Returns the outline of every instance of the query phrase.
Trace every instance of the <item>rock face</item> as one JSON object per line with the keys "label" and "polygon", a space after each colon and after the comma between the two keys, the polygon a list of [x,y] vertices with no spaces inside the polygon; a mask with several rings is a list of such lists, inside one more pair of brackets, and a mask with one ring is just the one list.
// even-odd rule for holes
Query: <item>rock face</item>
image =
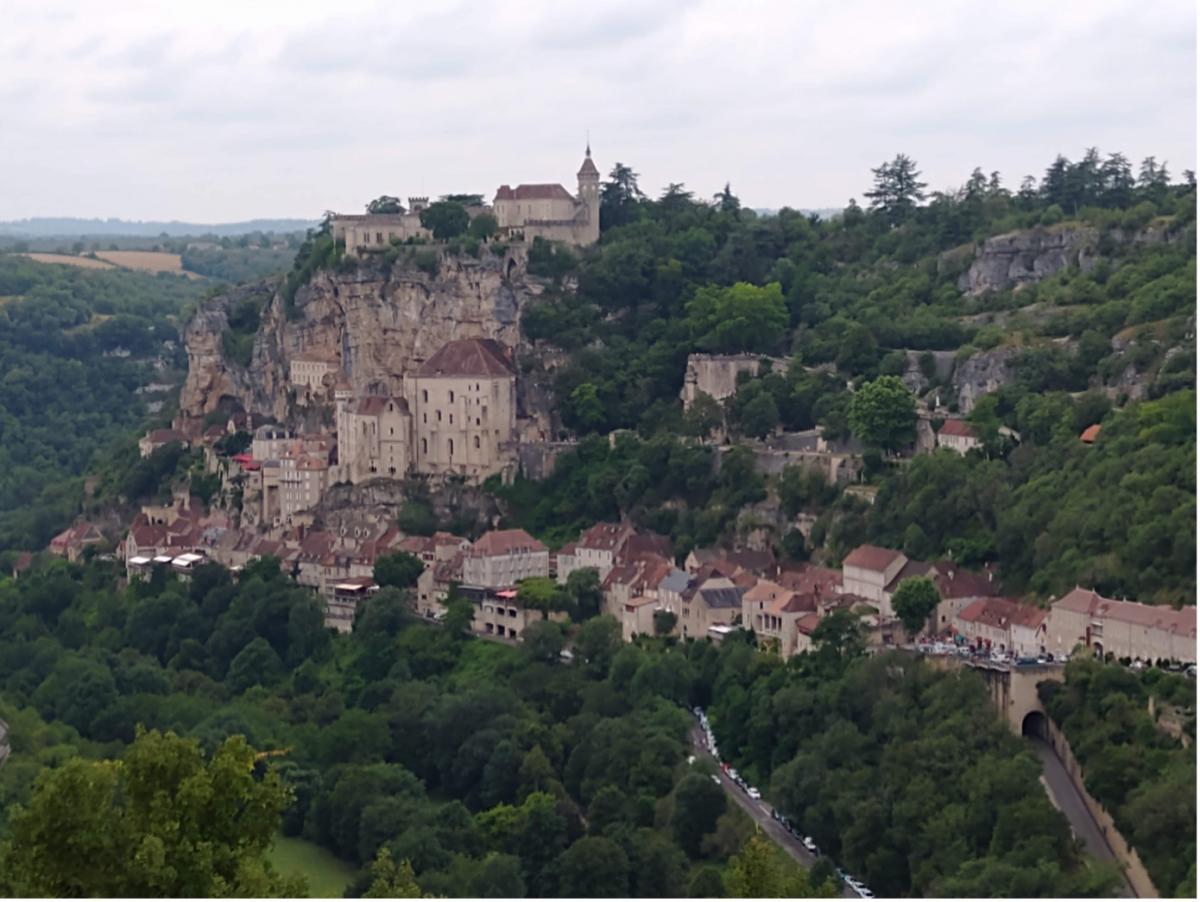
{"label": "rock face", "polygon": [[1069,266],[1077,266],[1086,272],[1096,263],[1099,232],[1091,227],[1072,225],[1061,227],[1039,228],[1013,232],[989,238],[977,248],[974,260],[958,282],[959,289],[970,296],[992,291],[1002,291],[1022,286],[1050,276]]}
{"label": "rock face", "polygon": [[[515,350],[520,373],[521,336],[518,323],[522,308],[541,288],[525,281],[524,260],[510,253],[503,259],[485,251],[479,259],[441,255],[435,275],[399,260],[392,265],[378,259],[344,260],[337,268],[318,271],[295,295],[293,316],[289,318],[282,293],[273,292],[262,314],[249,367],[243,368],[225,357],[221,340],[228,327],[228,312],[248,297],[247,291],[269,291],[269,285],[239,290],[206,301],[184,331],[190,367],[180,402],[183,413],[198,417],[234,401],[250,412],[270,415],[282,423],[299,427],[307,417],[290,384],[290,361],[301,355],[319,355],[339,361],[356,394],[398,392],[401,375],[416,367],[451,339],[489,337]],[[531,404],[540,396],[537,392],[526,392]]]}
{"label": "rock face", "polygon": [[957,396],[959,413],[966,414],[972,410],[977,400],[985,394],[995,391],[1013,379],[1012,364],[1018,353],[1016,349],[1005,347],[976,353],[959,363],[955,368],[952,378],[952,384]]}

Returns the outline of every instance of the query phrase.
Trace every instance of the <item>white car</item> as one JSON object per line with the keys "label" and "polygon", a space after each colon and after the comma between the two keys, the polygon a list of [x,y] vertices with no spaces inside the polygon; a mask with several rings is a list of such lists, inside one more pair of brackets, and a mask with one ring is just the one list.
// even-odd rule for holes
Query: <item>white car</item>
{"label": "white car", "polygon": [[689,755],[687,761],[688,765],[694,764],[696,760],[696,755]]}
{"label": "white car", "polygon": [[716,785],[720,786],[721,782],[720,777],[714,774],[709,776]]}
{"label": "white car", "polygon": [[872,891],[865,886],[859,886],[856,890],[860,898],[874,899],[875,897]]}
{"label": "white car", "polygon": [[808,851],[815,854],[817,847],[813,839],[806,835],[802,840],[802,843]]}
{"label": "white car", "polygon": [[752,786],[747,789],[747,793],[750,798],[757,800],[761,799],[761,794],[759,790]]}

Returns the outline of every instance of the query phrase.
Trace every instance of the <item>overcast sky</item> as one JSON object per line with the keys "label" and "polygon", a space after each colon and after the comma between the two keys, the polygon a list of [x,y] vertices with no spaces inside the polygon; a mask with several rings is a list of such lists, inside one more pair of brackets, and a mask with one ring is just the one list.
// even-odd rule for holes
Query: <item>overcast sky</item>
{"label": "overcast sky", "polygon": [[974,0],[970,2],[651,0],[507,0],[469,3],[332,0],[62,3],[55,0],[0,0],[0,219],[63,215],[222,222],[263,216],[318,217],[326,208],[353,213],[378,194],[492,193],[500,183],[559,181],[572,189],[589,131],[595,160],[605,175],[616,160],[632,166],[651,196],[673,181],[708,197],[727,181],[749,207],[840,207],[869,186],[869,168],[901,151],[915,157],[933,189],[961,184],[974,166],[999,170],[1012,187],[1024,173],[1040,173],[1058,151],[1076,159],[1087,146],[1168,160],[1172,175],[1196,166],[1196,18],[1193,0]]}

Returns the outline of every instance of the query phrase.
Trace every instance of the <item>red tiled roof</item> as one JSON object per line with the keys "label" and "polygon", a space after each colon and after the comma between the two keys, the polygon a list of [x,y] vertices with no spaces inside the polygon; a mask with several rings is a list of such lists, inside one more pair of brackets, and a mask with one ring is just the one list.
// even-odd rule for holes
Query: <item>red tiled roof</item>
{"label": "red tiled roof", "polygon": [[972,622],[999,629],[1007,629],[1014,623],[1031,629],[1040,626],[1047,614],[1046,610],[1023,604],[1013,599],[996,597],[978,599],[968,605],[959,613],[958,618],[966,622]]}
{"label": "red tiled roof", "polygon": [[1102,428],[1101,424],[1094,424],[1084,429],[1080,436],[1080,440],[1085,443],[1092,443],[1098,438]]}
{"label": "red tiled roof", "polygon": [[1178,610],[1164,605],[1152,605],[1106,598],[1093,591],[1077,587],[1050,607],[1055,610],[1065,610],[1105,619],[1112,619],[1169,632],[1196,636],[1196,609],[1194,605],[1186,605]]}
{"label": "red tiled roof", "polygon": [[939,435],[960,437],[975,438],[976,436],[971,426],[962,420],[956,419],[948,419],[943,424],[939,431]]}
{"label": "red tiled roof", "polygon": [[933,564],[934,573],[932,577],[943,599],[991,596],[997,594],[997,586],[989,579],[987,574],[964,569],[948,561],[938,561]]}
{"label": "red tiled roof", "polygon": [[511,377],[514,372],[507,358],[507,353],[500,343],[492,339],[473,338],[450,341],[443,346],[417,369],[416,375],[426,377],[449,376],[468,376]]}
{"label": "red tiled roof", "polygon": [[152,444],[167,444],[173,442],[186,442],[188,437],[178,430],[170,429],[156,429],[148,433],[146,437]]}
{"label": "red tiled roof", "polygon": [[820,623],[822,618],[819,613],[813,612],[805,615],[797,620],[796,625],[798,631],[807,635],[811,635],[812,633]]}
{"label": "red tiled roof", "polygon": [[493,530],[483,535],[471,547],[468,553],[473,557],[493,556],[513,553],[545,551],[547,547],[522,529]]}
{"label": "red tiled roof", "polygon": [[407,402],[401,398],[390,398],[382,396],[369,396],[361,398],[355,410],[356,414],[376,416],[383,412],[389,402],[395,403],[403,414],[408,412]]}
{"label": "red tiled roof", "polygon": [[595,524],[587,529],[576,544],[579,548],[608,551],[615,553],[632,530],[629,526],[622,524],[606,523],[602,522]]}
{"label": "red tiled roof", "polygon": [[883,572],[896,561],[904,557],[901,552],[864,543],[853,551],[843,560],[843,565],[878,572]]}

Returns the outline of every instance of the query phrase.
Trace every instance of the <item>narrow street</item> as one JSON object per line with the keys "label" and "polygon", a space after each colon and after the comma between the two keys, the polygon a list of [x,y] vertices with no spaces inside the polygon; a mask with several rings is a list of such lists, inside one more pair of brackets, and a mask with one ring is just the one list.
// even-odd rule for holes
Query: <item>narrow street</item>
{"label": "narrow street", "polygon": [[[805,868],[811,868],[817,859],[803,845],[770,816],[771,806],[764,800],[756,801],[751,799],[730,779],[720,770],[720,762],[715,760],[705,747],[703,733],[698,723],[693,723],[690,733],[692,746],[698,758],[707,758],[716,764],[716,772],[726,793],[758,826],[765,834]],[[842,897],[856,899],[858,895],[848,885],[842,884]]]}
{"label": "narrow street", "polygon": [[[1072,782],[1065,768],[1049,744],[1039,738],[1027,736],[1026,740],[1031,743],[1042,764],[1044,783],[1052,802],[1067,818],[1076,837],[1084,842],[1086,851],[1095,858],[1108,862],[1116,860],[1101,831]],[[1121,897],[1132,897],[1136,896],[1127,880],[1123,879],[1118,891]]]}

